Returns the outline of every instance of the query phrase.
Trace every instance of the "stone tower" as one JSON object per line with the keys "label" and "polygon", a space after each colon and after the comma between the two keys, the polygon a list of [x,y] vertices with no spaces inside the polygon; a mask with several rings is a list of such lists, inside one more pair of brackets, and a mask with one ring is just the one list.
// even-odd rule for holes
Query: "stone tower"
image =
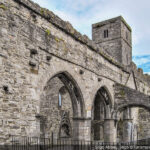
{"label": "stone tower", "polygon": [[132,42],[131,33],[132,31],[130,27],[123,18],[124,17],[120,16],[115,18],[100,22],[92,25],[92,38],[95,43],[100,47],[100,49],[107,53],[113,57],[119,62],[125,65],[130,65],[132,58]]}

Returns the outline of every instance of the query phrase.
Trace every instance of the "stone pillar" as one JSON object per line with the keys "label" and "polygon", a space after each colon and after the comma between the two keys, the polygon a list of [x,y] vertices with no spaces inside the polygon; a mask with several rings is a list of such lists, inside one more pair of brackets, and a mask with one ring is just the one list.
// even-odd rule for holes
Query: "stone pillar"
{"label": "stone pillar", "polygon": [[114,119],[105,119],[104,124],[104,142],[116,142],[116,132],[117,134],[116,129],[116,125],[114,124],[116,124]]}
{"label": "stone pillar", "polygon": [[73,118],[73,139],[76,140],[84,140],[88,141],[86,140],[90,141],[91,139],[91,118]]}
{"label": "stone pillar", "polygon": [[132,141],[132,119],[124,119],[123,122],[123,142],[128,142]]}
{"label": "stone pillar", "polygon": [[124,111],[123,118],[123,142],[128,142],[132,141],[132,123],[131,114],[131,110],[132,109],[128,108]]}

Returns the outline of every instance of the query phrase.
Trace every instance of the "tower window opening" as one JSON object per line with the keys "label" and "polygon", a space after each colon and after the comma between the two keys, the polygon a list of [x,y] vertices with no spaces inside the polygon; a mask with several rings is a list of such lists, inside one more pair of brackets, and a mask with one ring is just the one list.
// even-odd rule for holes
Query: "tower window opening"
{"label": "tower window opening", "polygon": [[108,38],[108,30],[104,30],[104,38]]}

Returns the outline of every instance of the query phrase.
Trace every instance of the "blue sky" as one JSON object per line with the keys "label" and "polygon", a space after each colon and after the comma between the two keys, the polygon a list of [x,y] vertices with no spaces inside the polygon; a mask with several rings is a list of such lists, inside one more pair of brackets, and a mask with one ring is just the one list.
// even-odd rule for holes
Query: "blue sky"
{"label": "blue sky", "polygon": [[70,22],[80,33],[88,35],[90,39],[91,37],[91,24],[105,20],[114,17],[122,15],[130,26],[131,26],[132,30],[133,46],[133,60],[137,65],[139,67],[143,68],[144,72],[146,73],[150,73],[150,0],[32,0],[35,2],[39,4],[43,7],[47,8],[52,11],[64,20]]}

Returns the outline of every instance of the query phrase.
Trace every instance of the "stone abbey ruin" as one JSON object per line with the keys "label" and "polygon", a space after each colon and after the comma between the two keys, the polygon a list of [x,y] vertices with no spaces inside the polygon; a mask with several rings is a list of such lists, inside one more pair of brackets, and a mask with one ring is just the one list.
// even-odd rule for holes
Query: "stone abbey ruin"
{"label": "stone abbey ruin", "polygon": [[10,136],[42,137],[49,138],[53,133],[54,139],[68,139],[109,142],[128,142],[148,138],[150,134],[150,76],[146,74],[132,62],[132,39],[131,35],[132,31],[130,27],[121,16],[101,22],[92,25],[92,40],[76,31],[69,22],[64,21],[50,11],[41,7],[29,0],[1,0],[0,3],[0,143],[10,142]]}

